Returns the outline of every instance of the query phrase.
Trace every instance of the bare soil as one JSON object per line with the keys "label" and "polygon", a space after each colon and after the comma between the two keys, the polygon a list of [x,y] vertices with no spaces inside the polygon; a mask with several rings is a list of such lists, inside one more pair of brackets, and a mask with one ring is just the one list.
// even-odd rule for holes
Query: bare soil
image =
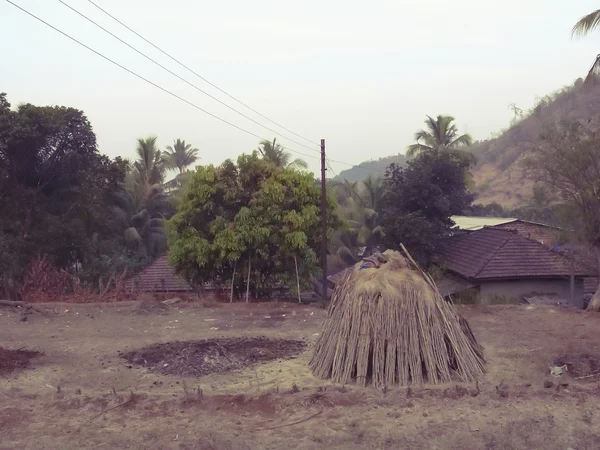
{"label": "bare soil", "polygon": [[[280,303],[244,304],[180,303],[141,315],[139,302],[114,304],[43,304],[46,316],[34,313],[23,323],[19,313],[0,309],[0,343],[7,350],[30,349],[41,353],[0,379],[0,449],[270,449],[546,449],[600,449],[600,373],[595,373],[600,356],[600,315],[546,306],[459,306],[485,352],[488,372],[478,383],[392,387],[386,390],[337,385],[313,377],[307,365],[326,312],[313,306]],[[181,352],[190,352],[188,359],[207,357],[207,368],[201,361],[199,372],[161,372],[160,363],[184,367]],[[134,364],[121,355],[141,355],[149,349],[160,349],[152,363]],[[549,367],[560,361],[572,364],[561,378],[550,377]],[[306,344],[306,348],[268,347],[289,341]],[[228,367],[226,356],[240,361]],[[178,351],[167,354],[163,350],[173,347]],[[238,353],[233,342],[242,343]],[[192,342],[204,342],[199,349]]]}

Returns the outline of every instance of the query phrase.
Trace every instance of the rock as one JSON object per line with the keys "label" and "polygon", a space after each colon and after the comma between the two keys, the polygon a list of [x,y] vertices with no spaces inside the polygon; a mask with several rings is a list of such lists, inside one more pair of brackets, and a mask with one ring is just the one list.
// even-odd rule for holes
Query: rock
{"label": "rock", "polygon": [[554,384],[553,382],[549,380],[545,380],[544,383],[544,388],[551,388],[555,385]]}

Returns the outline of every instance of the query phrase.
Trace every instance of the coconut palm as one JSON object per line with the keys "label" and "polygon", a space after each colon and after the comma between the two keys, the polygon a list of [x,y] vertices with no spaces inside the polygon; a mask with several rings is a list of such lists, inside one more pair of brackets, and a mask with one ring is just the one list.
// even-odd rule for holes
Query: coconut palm
{"label": "coconut palm", "polygon": [[453,123],[455,119],[451,116],[438,115],[435,119],[429,116],[425,119],[426,129],[415,132],[415,136],[416,143],[408,146],[406,154],[409,158],[414,157],[423,152],[439,152],[443,151],[450,152],[462,157],[472,158],[471,154],[461,149],[472,144],[472,137],[468,134],[459,135],[456,125]]}
{"label": "coconut palm", "polygon": [[167,168],[164,157],[161,152],[157,147],[156,142],[157,138],[155,135],[150,137],[138,139],[137,144],[136,151],[138,158],[133,164],[133,173],[138,182],[148,185],[162,184],[164,180],[164,176]]}
{"label": "coconut palm", "polygon": [[307,169],[308,165],[304,160],[298,158],[291,161],[292,156],[290,152],[286,151],[284,147],[276,143],[276,137],[272,142],[264,140],[259,143],[258,150],[265,160],[270,161],[278,167],[284,168],[291,167],[301,169]]}
{"label": "coconut palm", "polygon": [[174,170],[178,170],[180,175],[184,172],[186,168],[193,164],[200,159],[199,155],[199,150],[196,148],[192,148],[191,144],[186,144],[185,140],[177,139],[172,146],[167,146],[164,157],[166,168]]}
{"label": "coconut palm", "polygon": [[[600,27],[600,9],[594,11],[580,19],[572,28],[572,37],[577,36],[584,36]],[[600,55],[597,55],[589,71],[585,81],[587,83],[591,82],[595,79],[595,75],[600,72]]]}

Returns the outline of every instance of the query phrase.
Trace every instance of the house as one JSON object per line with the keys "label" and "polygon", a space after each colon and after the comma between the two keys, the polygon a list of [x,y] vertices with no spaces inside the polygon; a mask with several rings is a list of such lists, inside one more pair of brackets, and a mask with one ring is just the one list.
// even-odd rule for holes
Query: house
{"label": "house", "polygon": [[[545,294],[553,294],[569,300],[575,306],[583,307],[583,294],[584,278],[593,274],[593,272],[536,240],[522,235],[516,230],[504,229],[496,226],[482,228],[450,238],[442,247],[439,254],[443,267],[451,273],[452,283],[443,280],[440,285],[448,284],[452,287],[443,292],[447,295],[460,292],[463,287],[475,287],[482,297],[502,296],[517,300],[528,294],[534,293]],[[573,292],[571,296],[571,281],[573,285]]]}
{"label": "house", "polygon": [[544,224],[513,218],[479,217],[463,216],[450,216],[455,223],[455,229],[467,232],[477,231],[485,227],[491,227],[499,229],[515,231],[522,236],[535,240],[551,248],[553,248],[559,241],[560,228]]}
{"label": "house", "polygon": [[175,273],[175,269],[168,264],[168,254],[166,253],[156,259],[128,281],[128,290],[140,292],[190,292],[194,291],[191,285],[184,279]]}

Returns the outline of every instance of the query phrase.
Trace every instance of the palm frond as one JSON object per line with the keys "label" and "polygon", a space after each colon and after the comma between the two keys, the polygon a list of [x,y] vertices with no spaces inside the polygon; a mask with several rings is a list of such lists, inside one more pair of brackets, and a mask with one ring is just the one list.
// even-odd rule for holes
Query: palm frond
{"label": "palm frond", "polygon": [[581,18],[573,27],[571,33],[572,37],[576,37],[584,36],[598,28],[600,25],[600,9],[599,9]]}
{"label": "palm frond", "polygon": [[422,152],[433,151],[434,149],[433,148],[426,145],[421,144],[417,143],[418,144],[412,144],[407,147],[406,153],[406,157],[408,158],[412,158],[419,155]]}
{"label": "palm frond", "polygon": [[455,148],[463,146],[471,146],[473,141],[471,135],[467,134],[463,134],[463,135],[457,137],[452,141],[449,143],[448,147],[451,148]]}

